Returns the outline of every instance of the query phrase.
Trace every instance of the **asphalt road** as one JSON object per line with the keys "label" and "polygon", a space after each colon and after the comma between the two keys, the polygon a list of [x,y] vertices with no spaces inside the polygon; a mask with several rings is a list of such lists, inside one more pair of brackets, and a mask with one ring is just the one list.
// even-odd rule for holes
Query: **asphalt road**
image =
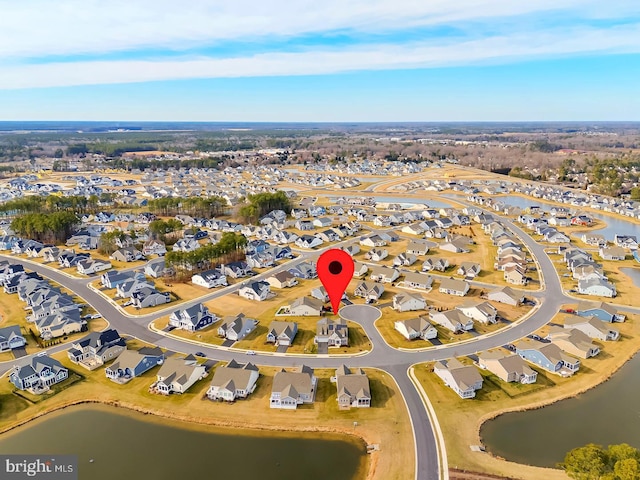
{"label": "asphalt road", "polygon": [[[345,362],[354,367],[375,367],[385,371],[394,378],[405,401],[412,421],[417,455],[416,462],[418,480],[434,480],[439,478],[437,448],[432,426],[420,396],[407,373],[409,367],[414,364],[468,355],[510,343],[530,334],[550,321],[563,303],[576,302],[574,298],[565,295],[553,264],[545,252],[543,247],[517,226],[507,219],[501,217],[500,221],[518,235],[536,261],[541,278],[542,290],[534,294],[541,304],[527,319],[489,335],[481,336],[457,344],[433,346],[419,351],[408,351],[391,348],[384,340],[374,325],[373,319],[364,319],[360,322],[373,347],[370,352],[356,355],[348,358],[317,355],[256,354],[251,360],[260,365],[292,367],[303,363],[315,368],[336,368]],[[152,321],[193,304],[214,300],[235,292],[241,287],[240,283],[214,291],[200,298],[142,316],[131,316],[126,314],[109,299],[88,286],[97,278],[74,278],[52,267],[7,255],[0,256],[10,261],[23,264],[26,269],[32,270],[74,292],[103,316],[119,332],[172,351],[187,353],[204,352],[208,358],[224,362],[244,355],[239,352],[201,344],[153,332],[148,327]],[[358,238],[352,238],[331,246],[311,252],[301,252],[297,258],[284,263],[269,271],[252,278],[252,280],[262,279],[319,255],[324,250],[354,243]],[[0,362],[0,373],[5,373],[18,361]],[[47,350],[53,354],[69,347],[62,343]],[[620,308],[625,310],[640,313],[640,308]]]}

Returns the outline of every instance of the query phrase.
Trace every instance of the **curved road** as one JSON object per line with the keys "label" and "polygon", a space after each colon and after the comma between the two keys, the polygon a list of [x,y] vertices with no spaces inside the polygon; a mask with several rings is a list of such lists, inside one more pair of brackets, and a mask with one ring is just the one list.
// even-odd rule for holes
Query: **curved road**
{"label": "curved road", "polygon": [[[430,420],[421,397],[408,375],[408,369],[414,364],[473,354],[477,352],[511,343],[533,332],[550,321],[562,304],[576,300],[565,295],[554,266],[541,245],[509,220],[501,217],[501,222],[519,236],[537,263],[543,289],[533,295],[539,298],[539,307],[526,319],[494,333],[456,344],[444,345],[418,351],[398,350],[388,346],[371,320],[359,322],[372,342],[373,348],[370,352],[347,358],[315,355],[258,354],[251,360],[261,365],[290,367],[304,363],[314,368],[335,368],[348,361],[350,366],[379,368],[393,376],[406,402],[413,426],[416,450],[416,480],[434,480],[440,477],[437,446]],[[156,333],[148,328],[150,322],[178,310],[197,303],[214,300],[237,290],[241,284],[236,284],[213,292],[197,299],[142,316],[129,316],[112,302],[88,286],[98,277],[86,278],[73,278],[48,266],[11,256],[1,255],[10,261],[23,264],[27,269],[32,270],[74,292],[108,320],[112,327],[123,333],[169,350],[187,353],[203,352],[210,358],[219,361],[228,361],[241,355],[236,351],[222,349]],[[266,277],[320,253],[320,250],[302,254],[298,257],[254,278]],[[6,372],[15,362],[0,362],[0,373]],[[49,349],[49,353],[66,349],[68,345],[61,344]],[[357,241],[352,238],[338,245]]]}

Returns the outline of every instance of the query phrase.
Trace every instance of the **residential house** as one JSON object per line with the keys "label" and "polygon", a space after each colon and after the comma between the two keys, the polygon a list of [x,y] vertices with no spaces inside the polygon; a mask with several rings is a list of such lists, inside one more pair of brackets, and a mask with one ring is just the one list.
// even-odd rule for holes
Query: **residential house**
{"label": "residential house", "polygon": [[397,269],[384,266],[375,265],[371,269],[371,273],[370,277],[373,281],[385,283],[391,283],[398,279],[400,275],[399,271]]}
{"label": "residential house", "polygon": [[312,279],[317,277],[317,272],[315,264],[308,262],[302,262],[289,269],[288,271],[297,278],[306,279]]}
{"label": "residential house", "polygon": [[354,270],[353,277],[356,278],[361,278],[367,275],[369,268],[367,265],[357,261],[355,262],[354,263]]}
{"label": "residential house", "polygon": [[619,314],[616,308],[612,305],[601,302],[594,304],[586,302],[581,302],[576,309],[576,313],[578,316],[587,317],[594,316],[603,321],[611,323],[614,322],[624,322],[625,318],[625,314]]}
{"label": "residential house", "polygon": [[7,327],[0,328],[0,352],[8,351],[24,347],[27,343],[21,332],[20,326],[16,325],[6,326]]}
{"label": "residential house", "polygon": [[515,292],[511,287],[502,287],[488,293],[487,296],[488,300],[497,302],[509,305],[516,306],[520,305],[524,300],[524,294]]}
{"label": "residential house", "polygon": [[623,247],[613,246],[611,247],[600,247],[599,252],[600,257],[604,260],[613,261],[622,261],[626,259],[626,253]]}
{"label": "residential house", "polygon": [[407,253],[419,256],[423,256],[427,254],[429,250],[429,247],[426,242],[423,241],[411,240],[408,245],[406,251]]}
{"label": "residential house", "polygon": [[398,267],[403,266],[411,266],[417,261],[417,257],[415,255],[407,253],[401,253],[393,259],[393,265]]}
{"label": "residential house", "polygon": [[194,285],[198,285],[207,288],[212,288],[224,286],[228,286],[227,277],[218,269],[212,269],[210,270],[204,271],[196,274],[191,277],[191,280]]}
{"label": "residential house", "polygon": [[429,316],[430,320],[445,328],[455,333],[459,333],[471,330],[474,328],[473,321],[457,309],[440,312],[430,311]]}
{"label": "residential house", "polygon": [[319,246],[323,244],[323,240],[318,237],[309,235],[302,235],[295,241],[295,245],[301,248],[312,249]]}
{"label": "residential house", "polygon": [[320,286],[315,288],[311,290],[310,295],[312,297],[316,299],[320,300],[324,303],[329,301],[329,297],[327,292],[324,286]]}
{"label": "residential house", "polygon": [[201,303],[199,303],[190,307],[177,310],[170,315],[168,323],[168,326],[192,332],[198,331],[211,325],[220,319],[215,314],[211,313],[207,307]]}
{"label": "residential house", "polygon": [[417,272],[409,272],[405,274],[403,283],[405,287],[410,288],[424,290],[431,290],[433,282],[433,278],[429,275]]}
{"label": "residential house", "polygon": [[82,260],[77,263],[77,269],[78,273],[86,275],[91,275],[103,271],[108,270],[112,268],[112,264],[108,261],[97,259],[86,258]]}
{"label": "residential house", "polygon": [[336,321],[324,318],[317,322],[316,335],[314,339],[314,343],[319,344],[325,344],[329,347],[335,347],[348,346],[349,342],[348,327],[346,321],[342,318]]}
{"label": "residential house", "polygon": [[132,246],[121,248],[110,255],[110,259],[122,262],[131,262],[144,259],[143,253]]}
{"label": "residential house", "polygon": [[177,241],[172,247],[173,251],[186,252],[192,252],[200,248],[200,243],[193,238],[182,238]]}
{"label": "residential house", "polygon": [[313,403],[315,396],[317,381],[312,368],[303,365],[293,371],[286,371],[283,369],[275,374],[272,385],[272,389],[270,399],[270,408],[291,409],[295,410],[297,406],[306,403]]}
{"label": "residential house", "polygon": [[184,358],[178,358],[170,357],[165,360],[157,375],[157,380],[152,386],[158,393],[166,395],[173,393],[183,394],[195,383],[206,376],[206,369],[204,365],[198,364],[194,357],[188,356]]}
{"label": "residential house", "polygon": [[624,235],[616,234],[614,237],[614,244],[619,247],[630,250],[634,250],[638,249],[637,237],[632,235]]}
{"label": "residential house", "polygon": [[110,289],[117,288],[117,286],[124,283],[128,281],[144,281],[145,279],[144,274],[131,272],[122,272],[115,270],[111,270],[101,275],[101,283],[104,288]]}
{"label": "residential house", "polygon": [[435,270],[433,271],[438,271],[443,272],[449,267],[449,263],[448,259],[444,258],[433,257],[426,259],[422,266],[422,271],[425,272]]}
{"label": "residential house", "polygon": [[476,277],[481,271],[481,267],[479,263],[466,261],[461,264],[457,271],[457,274],[463,276],[468,279],[472,279]]}
{"label": "residential house", "polygon": [[238,292],[240,296],[249,300],[259,301],[263,301],[267,299],[272,297],[274,294],[271,293],[269,283],[265,281],[258,281],[254,282],[250,282],[240,288]]}
{"label": "residential house", "polygon": [[449,359],[437,362],[434,366],[434,373],[443,380],[446,386],[452,389],[463,399],[475,397],[475,391],[482,388],[483,378],[474,366],[470,365],[464,365],[456,359]]}
{"label": "residential house", "polygon": [[166,245],[162,242],[154,239],[150,239],[144,243],[142,253],[143,256],[147,257],[154,254],[160,256],[164,256],[167,252]]}
{"label": "residential house", "polygon": [[276,315],[299,316],[321,316],[324,306],[324,302],[316,298],[305,296],[293,301],[290,305],[283,308],[281,312],[279,311]]}
{"label": "residential house", "polygon": [[444,242],[439,246],[440,250],[441,250],[453,253],[466,253],[470,252],[466,245],[462,241],[458,240],[456,241],[448,242]]}
{"label": "residential house", "polygon": [[171,301],[170,292],[160,292],[152,287],[144,287],[131,294],[131,300],[136,308],[145,308],[160,305]]}
{"label": "residential house", "polygon": [[416,317],[405,320],[399,320],[394,323],[394,328],[408,340],[413,340],[419,338],[425,340],[429,340],[437,338],[438,333],[436,328],[424,317]]}
{"label": "residential house", "polygon": [[584,359],[596,356],[600,353],[600,348],[592,342],[590,337],[579,329],[564,328],[555,326],[550,329],[546,338],[565,352],[571,355]]}
{"label": "residential house", "polygon": [[564,328],[569,329],[575,329],[582,332],[592,339],[596,339],[602,341],[615,341],[619,339],[620,334],[618,330],[609,327],[602,321],[595,316],[583,317],[575,315],[566,316],[564,320]]}
{"label": "residential house", "polygon": [[228,316],[224,318],[222,323],[218,328],[218,335],[227,339],[227,340],[238,341],[244,338],[256,328],[258,321],[254,319],[246,317],[244,314],[240,313],[234,316]]}
{"label": "residential house", "polygon": [[377,301],[381,297],[385,290],[385,286],[379,283],[362,281],[356,287],[354,291],[354,295],[358,297],[364,298],[368,303]]}
{"label": "residential house", "polygon": [[350,369],[343,364],[335,371],[335,378],[337,390],[337,400],[339,408],[343,409],[356,408],[367,408],[371,406],[371,394],[369,380],[367,376],[362,369],[358,368]]}
{"label": "residential house", "polygon": [[121,352],[111,365],[105,369],[105,373],[106,377],[115,382],[121,384],[126,383],[132,379],[140,376],[154,367],[163,363],[165,358],[162,350],[158,347],[150,348],[146,346],[138,350],[130,350],[126,349]]}
{"label": "residential house", "polygon": [[506,282],[511,284],[520,285],[526,285],[528,282],[528,278],[524,269],[517,265],[505,267],[503,277]]}
{"label": "residential house", "polygon": [[585,280],[579,280],[577,289],[579,294],[608,297],[611,298],[616,296],[617,293],[615,285],[605,279],[599,278],[592,278]]}
{"label": "residential house", "polygon": [[10,381],[18,390],[30,390],[39,393],[46,391],[53,385],[62,381],[68,378],[68,370],[58,361],[46,355],[39,355],[30,358],[28,363],[14,366],[9,376]]}
{"label": "residential house", "polygon": [[552,343],[543,343],[529,338],[525,338],[516,343],[516,353],[524,359],[543,368],[549,372],[558,374],[562,376],[569,376],[579,370],[580,364],[580,360],[570,356],[565,353],[556,345]]}
{"label": "residential house", "polygon": [[294,286],[298,284],[298,281],[294,275],[288,271],[281,271],[267,278],[266,282],[267,281],[271,287],[276,288],[289,288]]}
{"label": "residential house", "polygon": [[376,248],[372,248],[370,251],[365,254],[365,259],[367,259],[375,262],[379,262],[383,260],[388,256],[388,252],[387,249]]}
{"label": "residential house", "polygon": [[469,284],[465,281],[451,278],[445,278],[441,280],[439,288],[439,292],[451,295],[461,296],[465,296],[468,292],[470,288]]}
{"label": "residential house", "polygon": [[502,380],[506,382],[517,382],[523,384],[531,384],[536,382],[537,378],[537,372],[533,369],[529,367],[522,357],[516,354],[506,354],[499,351],[482,352],[478,356],[478,365],[482,368],[488,370]]}
{"label": "residential house", "polygon": [[84,367],[90,370],[97,368],[107,362],[116,358],[126,347],[125,341],[115,329],[108,329],[101,332],[92,332],[82,339],[73,343],[67,352],[68,357],[71,361]]}
{"label": "residential house", "polygon": [[274,320],[269,325],[266,339],[267,343],[273,343],[278,346],[291,346],[297,333],[298,327],[296,322],[280,321]]}
{"label": "residential house", "polygon": [[369,236],[361,238],[359,244],[363,246],[374,247],[379,247],[386,246],[388,242],[381,237],[379,234],[374,234]]}
{"label": "residential house", "polygon": [[425,299],[421,295],[417,293],[406,292],[402,292],[397,294],[393,298],[393,309],[400,312],[413,311],[418,310],[422,310],[426,309],[427,304]]}
{"label": "residential house", "polygon": [[144,279],[144,277],[137,276],[124,281],[116,285],[116,298],[131,298],[134,293],[144,288],[153,288],[153,284],[150,283]]}
{"label": "residential house", "polygon": [[241,364],[232,359],[226,366],[217,367],[206,395],[210,400],[222,400],[232,402],[239,398],[245,398],[249,395],[254,392],[259,376],[259,370],[254,364],[250,363]]}
{"label": "residential house", "polygon": [[492,305],[486,301],[477,302],[473,301],[469,303],[465,303],[456,307],[459,310],[466,316],[485,324],[492,324],[497,322],[497,309]]}
{"label": "residential house", "polygon": [[246,262],[242,261],[236,261],[238,262],[233,262],[220,266],[220,271],[225,275],[234,279],[247,277],[255,274],[254,273],[251,268]]}

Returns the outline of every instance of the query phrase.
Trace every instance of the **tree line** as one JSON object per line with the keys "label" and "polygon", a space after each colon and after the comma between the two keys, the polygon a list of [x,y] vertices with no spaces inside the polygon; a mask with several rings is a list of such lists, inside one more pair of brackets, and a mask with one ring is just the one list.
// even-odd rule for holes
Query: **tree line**
{"label": "tree line", "polygon": [[190,275],[198,271],[208,270],[214,268],[221,263],[235,261],[244,258],[243,248],[246,246],[247,240],[242,234],[237,234],[233,232],[225,232],[218,243],[205,245],[191,252],[169,251],[165,256],[165,266],[170,269],[176,272],[176,276],[180,277],[186,273]]}
{"label": "tree line", "polygon": [[611,445],[605,449],[601,445],[589,444],[582,447],[576,448],[567,453],[563,462],[559,466],[563,468],[569,477],[579,480],[640,480],[640,451],[627,444]]}
{"label": "tree line", "polygon": [[104,193],[99,196],[93,195],[87,197],[83,196],[65,196],[49,195],[45,197],[37,196],[30,196],[12,199],[4,203],[0,204],[0,212],[15,214],[20,214],[40,212],[46,213],[63,212],[71,212],[77,214],[84,214],[95,213],[100,210],[99,202],[113,201],[114,195],[110,193]]}
{"label": "tree line", "polygon": [[11,226],[12,230],[18,235],[45,243],[63,243],[73,232],[75,228],[80,222],[79,218],[72,212],[62,211],[48,213],[26,213],[13,219]]}
{"label": "tree line", "polygon": [[283,210],[288,214],[291,210],[292,206],[291,201],[283,191],[278,191],[274,193],[261,193],[247,196],[248,202],[240,208],[239,215],[246,221],[254,223],[261,217],[274,210]]}
{"label": "tree line", "polygon": [[195,217],[200,217],[209,218],[226,213],[228,206],[227,200],[219,196],[213,196],[209,197],[166,197],[150,200],[148,202],[147,207],[150,212],[159,216],[166,216],[187,215]]}

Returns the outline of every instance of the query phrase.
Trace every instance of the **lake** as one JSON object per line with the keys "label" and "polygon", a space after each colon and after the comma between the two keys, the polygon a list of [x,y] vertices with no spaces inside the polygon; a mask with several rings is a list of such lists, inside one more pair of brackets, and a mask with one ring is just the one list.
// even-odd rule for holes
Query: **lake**
{"label": "lake", "polygon": [[[587,214],[596,219],[600,220],[607,225],[601,229],[595,230],[592,232],[604,235],[607,240],[613,241],[615,234],[630,235],[640,236],[640,225],[635,224],[617,217],[603,214],[584,209]],[[508,204],[522,208],[527,208],[534,205],[539,206],[545,210],[550,210],[551,205],[533,198],[528,198],[517,196],[507,195],[496,198]],[[580,209],[571,205],[557,204],[573,209]]]}
{"label": "lake", "polygon": [[622,267],[624,268],[620,268],[620,269],[625,275],[631,279],[634,285],[640,287],[640,268],[626,267]]}
{"label": "lake", "polygon": [[564,459],[565,453],[574,448],[590,443],[594,443],[606,446],[612,444],[627,443],[640,449],[640,405],[637,400],[640,393],[640,356],[636,356],[628,362],[607,382],[574,398],[564,400],[540,409],[523,412],[507,413],[487,422],[481,428],[481,439],[489,452],[515,462],[540,466],[553,467]]}
{"label": "lake", "polygon": [[375,200],[380,203],[390,203],[413,204],[423,204],[429,207],[434,208],[451,208],[451,204],[441,201],[428,198],[423,199],[398,196],[374,196]]}
{"label": "lake", "polygon": [[95,480],[132,479],[163,479],[231,478],[237,480],[330,479],[357,479],[366,477],[367,460],[364,446],[335,435],[304,433],[294,435],[275,432],[259,432],[254,435],[247,431],[199,426],[105,406],[87,405],[67,409],[47,416],[0,436],[0,451],[4,454],[77,454],[79,459],[79,478]]}

